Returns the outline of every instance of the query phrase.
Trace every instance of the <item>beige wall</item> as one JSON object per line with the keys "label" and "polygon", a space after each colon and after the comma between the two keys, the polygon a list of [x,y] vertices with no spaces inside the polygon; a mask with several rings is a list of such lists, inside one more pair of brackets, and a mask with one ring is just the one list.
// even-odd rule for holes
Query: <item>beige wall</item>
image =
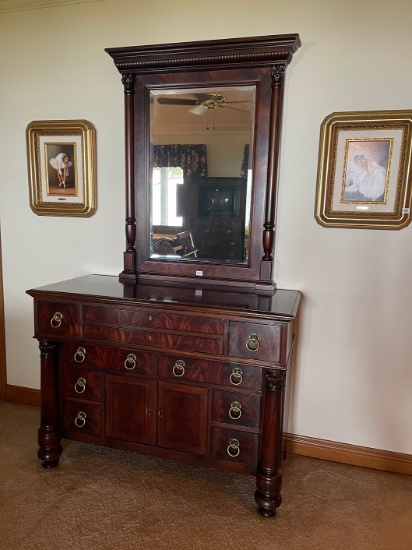
{"label": "beige wall", "polygon": [[[316,224],[313,214],[316,180],[319,127],[324,117],[334,111],[411,108],[412,72],[410,68],[412,3],[399,0],[389,2],[378,0],[351,1],[322,0],[285,2],[274,0],[224,2],[209,0],[205,10],[199,2],[156,0],[148,1],[107,0],[103,1],[0,14],[0,136],[0,208],[3,255],[8,384],[39,388],[38,344],[32,339],[32,302],[25,289],[93,272],[117,274],[122,268],[123,232],[123,94],[119,75],[103,48],[150,43],[299,32],[303,45],[295,55],[287,75],[275,274],[279,287],[299,289],[305,294],[302,306],[288,430],[293,433],[412,454],[412,341],[411,334],[412,300],[412,226],[399,232],[327,229]],[[98,212],[90,219],[37,217],[29,208],[25,141],[25,126],[34,119],[89,119],[97,128],[98,180]]]}

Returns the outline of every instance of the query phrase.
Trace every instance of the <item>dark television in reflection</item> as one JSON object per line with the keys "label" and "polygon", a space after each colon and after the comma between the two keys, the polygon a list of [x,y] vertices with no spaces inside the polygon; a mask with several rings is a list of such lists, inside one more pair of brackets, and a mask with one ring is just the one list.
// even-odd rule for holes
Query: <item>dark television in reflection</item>
{"label": "dark television in reflection", "polygon": [[218,187],[204,184],[199,186],[198,207],[198,215],[203,217],[216,216],[239,217],[241,208],[241,188],[230,185],[222,185]]}

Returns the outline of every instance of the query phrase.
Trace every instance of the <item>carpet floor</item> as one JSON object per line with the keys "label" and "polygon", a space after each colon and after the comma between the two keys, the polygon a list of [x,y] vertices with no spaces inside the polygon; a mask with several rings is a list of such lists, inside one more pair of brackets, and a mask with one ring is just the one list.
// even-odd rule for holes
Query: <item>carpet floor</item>
{"label": "carpet floor", "polygon": [[283,502],[275,518],[263,518],[257,513],[254,498],[254,477],[216,471],[115,450],[65,440],[60,466],[45,470],[37,458],[37,432],[40,412],[36,407],[0,402],[0,550],[211,550],[300,550],[311,549],[334,550],[412,550],[412,477],[344,465],[289,454],[284,463]]}

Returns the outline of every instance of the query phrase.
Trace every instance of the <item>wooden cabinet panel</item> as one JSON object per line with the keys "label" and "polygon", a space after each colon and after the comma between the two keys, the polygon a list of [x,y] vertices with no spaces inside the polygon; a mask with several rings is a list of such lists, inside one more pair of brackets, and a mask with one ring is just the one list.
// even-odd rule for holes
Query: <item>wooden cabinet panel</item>
{"label": "wooden cabinet panel", "polygon": [[280,362],[281,333],[281,324],[263,324],[243,322],[230,322],[229,337],[229,353],[231,356],[251,359],[259,361]]}
{"label": "wooden cabinet panel", "polygon": [[212,457],[216,459],[235,462],[256,466],[257,462],[259,437],[257,433],[243,432],[230,429],[225,429],[214,427],[212,430],[212,438],[211,453]]}
{"label": "wooden cabinet panel", "polygon": [[239,393],[222,391],[218,390],[213,390],[212,405],[212,421],[216,422],[241,426],[258,429],[260,424],[260,410],[261,400],[259,395],[248,395]]}
{"label": "wooden cabinet panel", "polygon": [[199,332],[207,334],[223,334],[223,321],[212,317],[191,316],[153,310],[142,308],[136,308],[128,309],[88,306],[83,307],[83,317],[86,322],[99,322],[113,324],[126,324],[145,327],[160,328],[193,332]]}
{"label": "wooden cabinet panel", "polygon": [[106,433],[107,437],[151,445],[155,444],[156,416],[156,382],[140,378],[107,374],[106,401]]}
{"label": "wooden cabinet panel", "polygon": [[202,455],[206,454],[208,416],[207,412],[208,388],[163,382],[159,382],[158,389],[158,435],[157,442],[159,446]]}
{"label": "wooden cabinet panel", "polygon": [[79,326],[78,309],[76,305],[72,304],[68,304],[39,301],[37,307],[38,307],[37,326],[37,335],[40,337],[49,337],[57,338],[63,336],[67,336],[74,337],[78,336],[79,330]]}

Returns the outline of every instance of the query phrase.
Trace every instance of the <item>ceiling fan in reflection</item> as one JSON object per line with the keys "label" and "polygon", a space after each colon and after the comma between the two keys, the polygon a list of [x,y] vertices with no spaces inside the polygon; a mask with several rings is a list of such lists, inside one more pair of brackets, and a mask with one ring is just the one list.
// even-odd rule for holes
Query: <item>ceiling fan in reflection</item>
{"label": "ceiling fan in reflection", "polygon": [[159,104],[166,105],[191,106],[191,108],[187,111],[195,115],[200,115],[207,114],[207,129],[210,129],[209,120],[209,113],[213,111],[213,129],[215,129],[215,114],[217,108],[223,108],[246,113],[251,111],[247,109],[241,109],[230,106],[233,104],[252,103],[249,101],[227,101],[225,95],[214,93],[210,93],[206,94],[197,94],[196,98],[192,99],[188,98],[164,97],[159,97],[157,100]]}
{"label": "ceiling fan in reflection", "polygon": [[159,97],[157,100],[159,104],[168,105],[183,105],[192,106],[189,112],[199,115],[203,114],[207,110],[215,109],[218,107],[241,111],[242,112],[249,112],[244,109],[238,109],[235,107],[231,107],[232,104],[251,103],[250,101],[227,101],[225,95],[214,93],[210,93],[208,94],[197,94],[197,97],[193,99],[187,98],[163,97]]}

